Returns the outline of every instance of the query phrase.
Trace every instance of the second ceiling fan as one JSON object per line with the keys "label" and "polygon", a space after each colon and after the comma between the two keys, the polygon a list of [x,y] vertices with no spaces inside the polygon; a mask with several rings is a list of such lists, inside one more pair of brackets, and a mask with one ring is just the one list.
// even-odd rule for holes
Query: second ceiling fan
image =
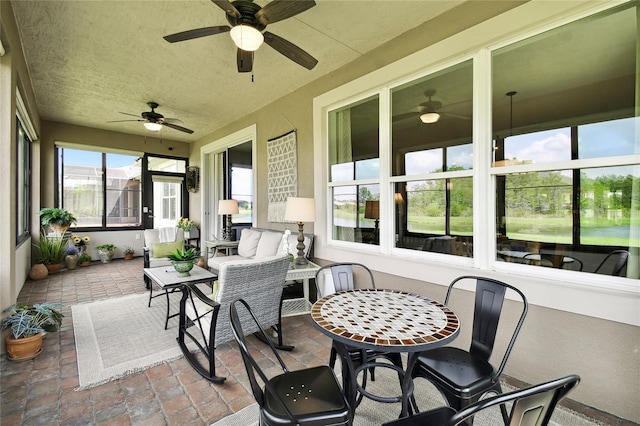
{"label": "second ceiling fan", "polygon": [[253,52],[259,48],[263,41],[277,51],[291,60],[308,69],[314,68],[318,61],[299,47],[288,41],[268,31],[263,31],[269,24],[289,18],[303,12],[316,5],[315,0],[275,0],[262,7],[249,0],[238,0],[231,2],[227,0],[210,0],[226,12],[226,17],[231,26],[216,26],[200,28],[177,33],[163,37],[167,42],[174,43],[214,35],[230,31],[233,40],[237,47],[237,67],[239,72],[251,72],[253,67]]}

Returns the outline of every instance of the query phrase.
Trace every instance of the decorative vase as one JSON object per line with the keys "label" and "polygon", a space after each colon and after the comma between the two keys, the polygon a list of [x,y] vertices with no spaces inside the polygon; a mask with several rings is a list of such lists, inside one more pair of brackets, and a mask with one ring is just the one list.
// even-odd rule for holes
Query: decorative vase
{"label": "decorative vase", "polygon": [[26,361],[34,358],[42,352],[42,333],[39,333],[30,337],[22,337],[18,339],[14,339],[12,335],[7,336],[5,340],[7,356],[8,360],[17,362]]}
{"label": "decorative vase", "polygon": [[195,262],[191,261],[173,261],[171,262],[176,271],[179,272],[179,276],[181,277],[185,277],[190,276],[190,272],[189,272],[193,267]]}
{"label": "decorative vase", "polygon": [[33,265],[29,273],[29,278],[33,280],[39,280],[43,279],[47,277],[49,272],[48,271],[47,267],[43,264],[42,263],[38,263]]}
{"label": "decorative vase", "polygon": [[107,264],[111,262],[112,260],[113,254],[113,250],[98,250],[98,253],[101,260],[103,264]]}
{"label": "decorative vase", "polygon": [[67,269],[71,270],[75,270],[77,267],[79,257],[76,253],[72,255],[67,255],[65,258],[65,262]]}
{"label": "decorative vase", "polygon": [[56,264],[47,264],[45,265],[47,269],[49,274],[58,273],[62,266],[61,262]]}

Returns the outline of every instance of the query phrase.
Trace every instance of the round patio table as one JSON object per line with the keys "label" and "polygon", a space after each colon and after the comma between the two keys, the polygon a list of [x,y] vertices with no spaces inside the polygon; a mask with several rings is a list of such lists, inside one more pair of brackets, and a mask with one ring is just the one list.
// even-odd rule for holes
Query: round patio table
{"label": "round patio table", "polygon": [[[409,414],[409,399],[413,392],[413,384],[411,372],[419,356],[420,352],[445,345],[457,337],[459,326],[458,316],[446,306],[425,296],[396,290],[368,288],[338,292],[319,299],[312,307],[311,315],[315,326],[337,343],[336,349],[346,364],[348,378],[345,392],[352,410],[355,411],[357,394],[361,393],[371,399],[381,402],[402,402],[401,418]],[[382,367],[396,370],[402,378],[402,396],[392,398],[373,395],[364,389],[357,381],[358,373],[371,367]],[[369,349],[379,351],[408,353],[406,369],[404,371],[392,364],[376,362],[366,362],[355,368],[349,355],[348,347],[354,347],[365,350]]]}

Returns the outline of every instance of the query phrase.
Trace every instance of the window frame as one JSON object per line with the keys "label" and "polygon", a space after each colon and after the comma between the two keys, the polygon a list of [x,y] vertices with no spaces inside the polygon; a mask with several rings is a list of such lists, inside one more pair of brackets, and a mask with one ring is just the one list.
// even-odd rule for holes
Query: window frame
{"label": "window frame", "polygon": [[[16,179],[15,183],[16,197],[16,247],[20,245],[30,238],[31,222],[31,199],[32,195],[31,174],[31,160],[32,154],[31,143],[31,138],[19,117],[17,115],[16,120]],[[20,225],[19,217],[22,217],[23,225],[21,230]],[[20,140],[21,133],[23,137],[22,143]],[[22,197],[23,204],[19,203]]]}
{"label": "window frame", "polygon": [[85,145],[65,143],[66,142],[55,142],[54,147],[54,164],[55,174],[54,185],[55,189],[54,194],[54,204],[63,208],[61,198],[65,189],[61,185],[60,179],[64,164],[60,164],[60,149],[67,149],[99,153],[101,156],[101,169],[102,179],[100,192],[102,196],[103,208],[100,226],[75,226],[75,229],[85,232],[98,231],[110,231],[139,230],[144,229],[144,223],[145,217],[142,212],[144,200],[144,182],[146,171],[141,167],[140,208],[139,224],[132,226],[108,226],[107,213],[106,209],[108,192],[110,191],[107,187],[107,155],[112,154],[134,156],[142,157],[143,154],[133,151],[115,150],[111,151],[96,147]]}
{"label": "window frame", "polygon": [[[340,261],[347,253],[353,260],[375,265],[376,269],[410,279],[424,280],[424,268],[428,268],[430,282],[446,285],[457,276],[471,272],[491,275],[511,281],[517,280],[518,286],[526,290],[532,303],[561,310],[638,325],[637,303],[640,298],[640,288],[634,279],[567,271],[557,271],[552,268],[532,268],[525,270],[519,265],[496,262],[495,219],[496,176],[506,173],[640,164],[640,155],[634,154],[625,156],[531,165],[491,167],[493,133],[491,87],[491,55],[492,51],[538,34],[629,2],[625,1],[610,1],[605,3],[571,4],[564,2],[546,3],[532,2],[522,5],[494,18],[491,23],[484,22],[314,98],[314,151],[317,165],[314,178],[315,192],[320,214],[315,223],[315,230],[323,236],[314,249],[317,257],[331,261]],[[376,93],[380,95],[381,120],[380,125],[380,179],[381,199],[390,200],[391,183],[403,180],[407,177],[390,177],[390,115],[389,88],[418,78],[469,58],[473,59],[473,118],[474,164],[471,172],[474,182],[473,204],[474,240],[482,242],[480,246],[474,244],[475,257],[470,263],[452,256],[417,252],[392,248],[392,230],[381,228],[379,248],[331,240],[331,184],[328,178],[328,154],[329,112]],[[381,222],[393,216],[392,205],[380,202]],[[451,177],[461,177],[469,174],[465,171],[455,171]],[[430,179],[435,176],[425,175],[410,178]]]}

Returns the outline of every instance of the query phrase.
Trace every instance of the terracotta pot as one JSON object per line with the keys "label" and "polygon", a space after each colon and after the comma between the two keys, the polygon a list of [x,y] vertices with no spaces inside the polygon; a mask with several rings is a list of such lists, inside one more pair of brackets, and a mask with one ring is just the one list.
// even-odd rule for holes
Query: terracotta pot
{"label": "terracotta pot", "polygon": [[43,279],[47,277],[49,273],[47,268],[44,264],[40,263],[38,264],[34,264],[31,269],[29,273],[29,278],[33,280],[39,280]]}
{"label": "terracotta pot", "polygon": [[34,336],[16,339],[15,339],[10,335],[5,338],[7,357],[8,360],[18,362],[30,360],[38,356],[42,351],[42,333],[39,333]]}
{"label": "terracotta pot", "polygon": [[91,265],[91,261],[84,261],[79,264],[84,267],[89,266]]}
{"label": "terracotta pot", "polygon": [[200,257],[197,262],[197,266],[202,267],[200,268],[205,268],[205,261],[204,257]]}
{"label": "terracotta pot", "polygon": [[127,253],[124,255],[124,259],[127,260],[132,260],[133,258],[133,253]]}
{"label": "terracotta pot", "polygon": [[55,273],[59,271],[62,265],[63,264],[59,263],[57,264],[49,264],[45,265],[47,269],[49,274]]}

